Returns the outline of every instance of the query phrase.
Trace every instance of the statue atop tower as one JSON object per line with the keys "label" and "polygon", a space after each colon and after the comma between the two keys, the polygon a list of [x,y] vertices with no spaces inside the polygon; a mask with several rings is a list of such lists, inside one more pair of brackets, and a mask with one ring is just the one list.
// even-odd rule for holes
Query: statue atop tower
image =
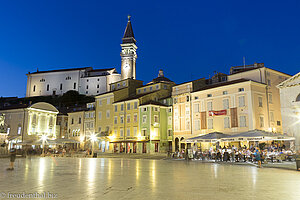
{"label": "statue atop tower", "polygon": [[131,17],[132,16],[128,15],[128,22],[122,40],[121,48],[122,48],[120,56],[121,56],[121,78],[122,80],[130,78],[132,79],[136,79],[136,61],[137,57],[136,50],[137,50],[136,41],[134,37],[133,31],[131,23]]}

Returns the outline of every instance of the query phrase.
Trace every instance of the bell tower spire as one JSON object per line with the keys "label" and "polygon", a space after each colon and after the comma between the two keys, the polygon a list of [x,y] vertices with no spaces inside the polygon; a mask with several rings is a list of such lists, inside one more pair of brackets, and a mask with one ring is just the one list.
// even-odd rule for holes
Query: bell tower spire
{"label": "bell tower spire", "polygon": [[120,54],[121,58],[121,78],[122,80],[130,78],[135,79],[136,79],[136,62],[137,56],[136,52],[137,48],[131,23],[131,17],[132,16],[128,15],[128,20],[127,24],[122,41],[121,47],[122,49]]}

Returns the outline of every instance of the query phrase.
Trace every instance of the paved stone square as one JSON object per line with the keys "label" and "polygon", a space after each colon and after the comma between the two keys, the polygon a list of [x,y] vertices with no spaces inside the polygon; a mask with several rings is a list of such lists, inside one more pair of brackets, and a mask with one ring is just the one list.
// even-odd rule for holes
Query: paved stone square
{"label": "paved stone square", "polygon": [[218,164],[168,160],[131,159],[115,158],[50,158],[52,157],[40,158],[37,157],[33,158],[20,158],[16,160],[14,172],[5,170],[9,164],[9,159],[0,159],[0,193],[3,197],[9,193],[45,193],[57,194],[57,199],[174,199],[216,199],[220,200],[229,199],[300,199],[300,173],[296,171],[288,170],[265,168],[260,169],[253,166],[225,165]]}

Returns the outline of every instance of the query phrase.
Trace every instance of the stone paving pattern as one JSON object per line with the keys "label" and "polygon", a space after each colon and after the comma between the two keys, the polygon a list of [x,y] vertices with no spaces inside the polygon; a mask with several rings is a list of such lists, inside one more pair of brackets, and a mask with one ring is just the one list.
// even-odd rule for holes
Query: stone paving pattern
{"label": "stone paving pattern", "polygon": [[38,193],[46,192],[57,193],[59,199],[176,199],[216,199],[220,200],[233,199],[300,199],[300,173],[296,171],[267,168],[258,168],[253,166],[243,165],[232,165],[168,160],[131,159],[125,158],[56,158],[48,157],[44,158],[35,157],[31,158],[20,158],[16,160],[15,171],[6,171],[9,164],[9,159],[0,159],[0,192],[5,193],[19,193],[24,192],[31,193],[40,192]]}

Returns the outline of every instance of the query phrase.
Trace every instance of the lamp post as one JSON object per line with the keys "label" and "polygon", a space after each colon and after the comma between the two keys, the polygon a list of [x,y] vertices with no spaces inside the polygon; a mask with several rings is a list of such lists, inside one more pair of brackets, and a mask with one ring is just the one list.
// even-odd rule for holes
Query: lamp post
{"label": "lamp post", "polygon": [[94,143],[97,139],[95,134],[93,134],[90,136],[90,140],[92,141],[92,158],[94,154]]}
{"label": "lamp post", "polygon": [[42,151],[42,157],[46,156],[45,155],[45,143],[47,139],[47,135],[42,135],[41,139],[42,139],[43,150]]}

